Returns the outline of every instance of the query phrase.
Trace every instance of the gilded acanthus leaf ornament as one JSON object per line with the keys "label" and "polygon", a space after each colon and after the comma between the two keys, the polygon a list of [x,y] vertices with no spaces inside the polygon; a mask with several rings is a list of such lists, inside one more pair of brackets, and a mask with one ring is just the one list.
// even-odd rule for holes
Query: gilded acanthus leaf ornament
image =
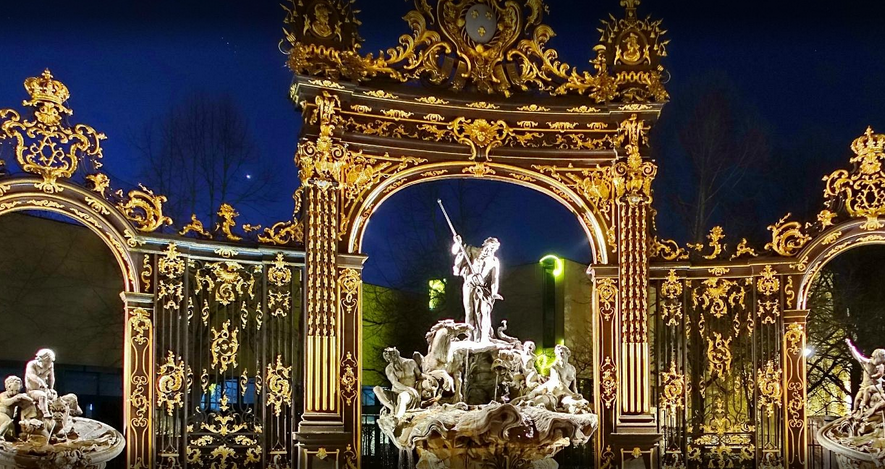
{"label": "gilded acanthus leaf ornament", "polygon": [[165,196],[161,195],[156,195],[150,190],[143,186],[140,186],[141,190],[133,190],[129,192],[125,202],[118,203],[117,207],[124,215],[129,220],[142,232],[152,232],[157,230],[166,225],[171,225],[173,222],[171,218],[163,214],[163,205],[167,200]]}
{"label": "gilded acanthus leaf ornament", "polygon": [[617,371],[611,358],[612,357],[606,357],[600,369],[601,385],[601,400],[607,409],[611,409],[616,399],[617,393]]}
{"label": "gilded acanthus leaf ornament", "polygon": [[219,228],[225,236],[228,241],[239,241],[243,239],[240,236],[233,234],[231,230],[236,226],[235,218],[240,214],[229,204],[223,203],[216,214],[222,219],[219,224]]}
{"label": "gilded acanthus leaf ornament", "polygon": [[675,261],[686,260],[690,257],[687,251],[678,245],[678,244],[675,240],[667,239],[661,239],[654,237],[650,240],[649,253],[649,258],[652,259],[659,258],[665,261]]}
{"label": "gilded acanthus leaf ornament", "polygon": [[721,334],[717,332],[713,332],[713,337],[708,340],[707,355],[708,369],[712,377],[721,377],[727,374],[731,368],[732,354],[730,348],[732,337],[723,338]]}
{"label": "gilded acanthus leaf ornament", "polygon": [[490,122],[485,119],[478,119],[472,120],[462,117],[458,117],[451,122],[449,126],[458,142],[468,145],[471,149],[470,161],[480,157],[487,162],[489,159],[489,154],[492,149],[502,145],[507,137],[511,134],[511,130],[505,122],[500,120]]}
{"label": "gilded acanthus leaf ornament", "polygon": [[289,221],[279,222],[270,227],[264,228],[264,233],[258,236],[258,241],[265,244],[280,245],[287,245],[295,243],[303,243],[303,229],[300,221]]}
{"label": "gilded acanthus leaf ornament", "polygon": [[662,307],[662,319],[667,326],[678,326],[683,316],[682,304],[681,297],[683,293],[682,281],[678,278],[674,269],[671,269],[666,280],[661,284],[661,294],[664,300]]}
{"label": "gilded acanthus leaf ornament", "polygon": [[647,144],[647,136],[648,126],[634,114],[628,119],[622,122],[619,128],[619,132],[615,141],[616,145],[622,146],[627,153],[627,157],[616,162],[614,166],[614,185],[618,198],[624,198],[631,204],[651,201],[651,184],[657,173],[657,167],[653,162],[644,160],[640,154],[640,147]]}
{"label": "gilded acanthus leaf ornament", "polygon": [[196,214],[192,214],[191,218],[191,222],[184,227],[178,234],[182,236],[185,236],[190,233],[194,233],[200,236],[208,239],[212,239],[212,234],[207,231],[204,227],[203,223],[197,218]]}
{"label": "gilded acanthus leaf ornament", "polygon": [[611,223],[613,214],[613,196],[615,192],[613,170],[611,166],[602,167],[598,165],[594,168],[575,168],[571,166],[560,168],[555,166],[533,165],[533,168],[538,170],[541,174],[548,173],[552,177],[574,190],[592,205],[607,220]]}
{"label": "gilded acanthus leaf ornament", "polygon": [[71,177],[77,169],[81,159],[89,159],[92,163],[93,169],[98,170],[101,166],[102,149],[100,143],[106,136],[85,125],[79,124],[72,127],[63,122],[65,117],[74,114],[65,104],[70,96],[69,90],[63,83],[54,79],[48,69],[41,76],[28,78],[23,85],[32,99],[24,101],[24,105],[34,109],[33,119],[23,119],[16,111],[9,109],[0,109],[0,140],[9,139],[14,141],[14,151],[18,163],[23,171],[41,176],[43,181],[35,183],[35,187],[48,193],[60,192],[62,188],[58,183],[58,179]]}
{"label": "gilded acanthus leaf ornament", "polygon": [[342,359],[340,370],[340,392],[341,396],[348,405],[352,405],[358,394],[357,362],[353,357],[351,352],[347,352],[343,361]]}
{"label": "gilded acanthus leaf ornament", "polygon": [[[714,226],[706,237],[709,239],[709,246],[711,250],[710,254],[702,255],[703,259],[711,260],[715,259],[722,254],[726,247],[725,243],[721,243],[725,236],[722,226]],[[703,243],[692,244],[688,242],[687,246],[692,249],[700,253],[705,247]]]}
{"label": "gilded acanthus leaf ornament", "polygon": [[790,222],[787,221],[791,214],[789,213],[774,225],[770,225],[768,228],[772,233],[772,241],[765,245],[765,249],[787,257],[795,255],[811,240],[811,236],[804,233],[802,224],[794,221]]}
{"label": "gilded acanthus leaf ornament", "polygon": [[855,154],[849,161],[855,166],[851,172],[843,169],[838,170],[823,179],[826,184],[824,195],[832,205],[833,199],[840,198],[844,203],[844,207],[852,217],[861,217],[866,218],[863,229],[870,230],[882,228],[885,224],[878,220],[879,216],[885,215],[885,174],[882,164],[885,159],[885,135],[873,133],[872,129],[868,127],[864,135],[855,140],[850,147]]}
{"label": "gilded acanthus leaf ornament", "polygon": [[716,318],[722,318],[728,314],[729,307],[743,307],[746,294],[745,288],[735,281],[722,278],[711,278],[703,281],[701,285],[692,292],[692,300],[695,307],[700,307],[711,314]]}

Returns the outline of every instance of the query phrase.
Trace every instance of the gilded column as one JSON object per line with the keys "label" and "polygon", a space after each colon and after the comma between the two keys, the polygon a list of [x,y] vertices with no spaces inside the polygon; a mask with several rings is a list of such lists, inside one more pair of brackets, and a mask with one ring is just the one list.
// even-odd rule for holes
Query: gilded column
{"label": "gilded column", "polygon": [[647,323],[648,305],[648,238],[651,195],[651,184],[657,172],[656,164],[641,157],[640,148],[647,144],[647,126],[635,114],[621,123],[618,141],[626,153],[626,157],[616,161],[614,168],[615,181],[618,241],[618,271],[617,324],[614,329],[620,345],[616,362],[618,379],[618,413],[612,438],[615,456],[625,465],[652,467],[655,463],[654,446],[658,439],[655,417],[650,408],[650,381],[648,327]]}
{"label": "gilded column", "polygon": [[784,408],[786,412],[786,418],[784,422],[784,459],[786,467],[792,469],[804,468],[807,460],[807,443],[809,439],[807,432],[806,405],[806,358],[805,353],[807,332],[806,325],[808,310],[785,310],[784,315],[784,329],[782,349],[783,363],[783,370]]}
{"label": "gilded column", "polygon": [[154,399],[154,330],[153,313],[154,299],[152,294],[127,292],[121,295],[124,301],[127,318],[124,341],[124,394],[126,401],[124,412],[126,443],[127,467],[136,469],[153,467],[154,459],[153,405]]}
{"label": "gilded column", "polygon": [[346,468],[348,459],[355,460],[352,437],[359,434],[358,418],[347,418],[346,399],[342,400],[342,383],[341,366],[349,350],[353,361],[359,359],[352,347],[345,352],[345,344],[352,335],[352,326],[343,320],[340,293],[340,274],[346,273],[339,269],[338,245],[343,172],[347,168],[348,150],[334,135],[338,122],[340,102],[337,96],[322,91],[304,111],[310,115],[308,123],[317,125],[318,135],[315,140],[305,139],[300,143],[296,157],[304,200],[303,215],[305,238],[305,281],[304,410],[297,437],[299,444],[299,467],[306,468],[320,467],[331,464]]}

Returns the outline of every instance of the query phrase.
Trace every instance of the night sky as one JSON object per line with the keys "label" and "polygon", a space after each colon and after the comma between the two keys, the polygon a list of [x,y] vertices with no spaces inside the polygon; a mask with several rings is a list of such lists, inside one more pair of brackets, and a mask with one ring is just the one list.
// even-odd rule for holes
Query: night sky
{"label": "night sky", "polygon": [[[283,13],[277,2],[164,0],[149,2],[94,0],[87,2],[56,1],[14,2],[6,0],[0,8],[0,107],[19,108],[25,93],[21,82],[48,67],[72,90],[73,122],[88,123],[109,136],[104,144],[105,166],[118,186],[134,186],[137,163],[130,137],[149,121],[162,115],[172,103],[195,92],[232,95],[248,117],[262,153],[289,181],[278,188],[278,203],[244,213],[241,222],[264,223],[287,218],[291,211],[291,194],[297,183],[294,156],[300,117],[286,97],[292,77],[279,50]],[[885,3],[880,1],[818,2],[643,0],[639,12],[664,18],[671,42],[665,65],[673,77],[668,85],[674,105],[699,77],[721,76],[732,82],[743,103],[757,113],[772,146],[775,163],[765,167],[765,177],[782,181],[778,189],[764,194],[753,208],[763,228],[787,212],[799,210],[808,201],[796,200],[801,186],[821,187],[820,176],[847,164],[848,145],[870,125],[885,132],[885,63],[881,51],[885,50]],[[576,221],[563,207],[530,190],[478,181],[480,198],[489,193],[515,202],[499,204],[482,236],[496,235],[503,240],[501,256],[505,266],[532,262],[551,251],[581,262],[589,262],[589,250]],[[598,38],[598,20],[619,9],[617,0],[600,2],[552,0],[546,21],[559,34],[551,43],[568,63],[585,65]],[[400,0],[357,1],[365,53],[390,46],[409,28],[400,19],[413,5]],[[389,239],[403,229],[397,213],[409,197],[407,189],[390,200],[371,221],[364,250],[372,258],[366,273],[368,281],[384,282],[379,272],[390,250],[405,248]],[[660,168],[656,191],[660,195],[685,185],[685,174],[669,169],[667,158],[677,159],[670,134],[657,135],[655,152]],[[659,224],[665,236],[678,238],[684,234],[663,205]],[[826,170],[809,177],[797,169],[811,163]],[[454,186],[442,184],[442,192]]]}

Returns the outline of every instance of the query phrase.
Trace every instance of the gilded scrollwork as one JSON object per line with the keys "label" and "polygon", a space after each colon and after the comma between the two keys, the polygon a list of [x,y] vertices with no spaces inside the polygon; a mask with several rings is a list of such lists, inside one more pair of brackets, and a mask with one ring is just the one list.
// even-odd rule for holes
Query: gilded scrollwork
{"label": "gilded scrollwork", "polygon": [[190,233],[194,233],[199,236],[203,237],[207,239],[212,239],[212,234],[207,231],[204,227],[203,223],[197,218],[196,214],[192,214],[191,218],[191,222],[184,226],[182,230],[178,232],[180,236],[185,236]]}
{"label": "gilded scrollwork", "polygon": [[485,161],[489,161],[489,153],[495,148],[502,145],[507,137],[511,135],[511,130],[505,122],[500,120],[491,122],[485,119],[477,119],[473,120],[462,117],[458,117],[449,124],[449,127],[457,141],[467,145],[471,148],[471,153],[470,160],[476,160],[477,157],[481,157]]}
{"label": "gilded scrollwork", "polygon": [[802,352],[802,347],[804,343],[804,327],[798,323],[792,323],[787,326],[784,338],[787,352],[792,355],[797,356]]}
{"label": "gilded scrollwork", "polygon": [[117,203],[117,207],[126,218],[135,224],[136,228],[143,232],[152,232],[157,230],[166,225],[172,225],[173,222],[171,218],[163,214],[163,205],[168,199],[162,195],[156,195],[150,190],[143,186],[140,186],[140,190],[133,190],[129,192],[124,202]]}
{"label": "gilded scrollwork", "polygon": [[596,278],[596,293],[598,300],[600,313],[604,321],[611,321],[616,311],[617,291],[616,280],[611,278]]}
{"label": "gilded scrollwork", "polygon": [[219,228],[225,236],[227,240],[236,242],[242,240],[241,236],[236,235],[231,231],[236,225],[235,218],[240,214],[229,204],[223,203],[220,207],[217,213],[221,220],[219,226]]}
{"label": "gilded scrollwork", "polygon": [[652,259],[659,258],[665,261],[676,261],[687,260],[689,256],[688,252],[683,248],[679,246],[675,240],[667,239],[661,239],[654,237],[650,239],[649,254],[649,258]]}
{"label": "gilded scrollwork", "polygon": [[[701,255],[704,259],[711,260],[715,259],[721,255],[726,248],[726,244],[721,242],[725,237],[723,228],[720,226],[714,226],[706,237],[709,241],[708,245],[711,249],[710,253]],[[703,251],[706,246],[702,243],[693,244],[688,242],[687,246],[699,253]]]}
{"label": "gilded scrollwork", "polygon": [[290,268],[286,266],[283,253],[278,253],[272,265],[268,270],[267,277],[271,287],[268,293],[268,307],[273,317],[287,317],[290,306],[291,293],[288,288],[292,280],[292,272]]}
{"label": "gilded scrollwork", "polygon": [[775,224],[768,227],[768,230],[772,232],[772,241],[765,245],[765,249],[786,257],[795,256],[811,239],[812,237],[803,232],[803,227],[801,223],[795,221],[787,222],[787,220],[791,215],[789,213]]}
{"label": "gilded scrollwork", "polygon": [[661,374],[661,407],[669,413],[674,414],[685,407],[686,380],[684,374],[679,372],[675,362],[671,362],[669,370]]}
{"label": "gilded scrollwork", "polygon": [[172,350],[168,351],[164,362],[161,362],[158,367],[158,378],[156,382],[157,390],[157,407],[165,407],[166,414],[172,416],[176,407],[182,407],[183,388],[185,383],[185,365],[181,358],[176,356]]}
{"label": "gilded scrollwork", "polygon": [[594,168],[586,168],[578,169],[573,167],[561,168],[555,166],[533,165],[534,169],[538,170],[541,174],[547,174],[568,187],[576,191],[610,222],[612,221],[613,211],[613,196],[615,192],[615,185],[613,169],[610,165],[603,167],[598,165]]}
{"label": "gilded scrollwork", "polygon": [[277,355],[275,363],[269,363],[267,367],[265,380],[267,385],[267,402],[276,417],[280,416],[284,406],[291,405],[291,395],[290,376],[292,367],[283,365],[281,355]]}
{"label": "gilded scrollwork", "polygon": [[212,367],[223,373],[230,367],[237,368],[237,356],[239,349],[239,329],[235,326],[231,329],[231,321],[227,320],[223,324],[220,329],[211,328],[212,337],[210,350],[212,361]]}
{"label": "gilded scrollwork", "polygon": [[727,374],[731,368],[732,354],[730,347],[732,341],[732,337],[725,337],[724,339],[720,333],[714,331],[711,338],[708,339],[707,352],[708,369],[712,377],[721,377]]}
{"label": "gilded scrollwork", "polygon": [[773,417],[776,409],[781,406],[782,396],[782,370],[776,366],[773,360],[768,360],[764,368],[757,371],[757,387],[759,395],[759,404],[765,411],[768,417]]}
{"label": "gilded scrollwork", "polygon": [[664,299],[662,307],[662,319],[667,326],[678,326],[683,316],[682,302],[681,298],[683,291],[682,281],[678,278],[674,269],[671,269],[666,280],[661,285],[661,294]]}
{"label": "gilded scrollwork", "polygon": [[736,281],[720,278],[711,278],[703,281],[700,286],[692,291],[692,300],[695,307],[699,306],[716,318],[721,318],[727,315],[729,307],[743,307],[747,289]]}

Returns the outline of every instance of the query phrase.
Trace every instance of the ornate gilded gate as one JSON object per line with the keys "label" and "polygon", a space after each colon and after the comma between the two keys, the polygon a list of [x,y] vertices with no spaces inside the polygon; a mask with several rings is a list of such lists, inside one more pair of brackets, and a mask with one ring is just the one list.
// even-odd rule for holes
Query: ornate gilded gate
{"label": "ornate gilded gate", "polygon": [[176,233],[161,233],[174,222],[162,212],[166,198],[143,187],[126,192],[112,189],[110,178],[101,172],[102,142],[105,136],[86,125],[69,125],[68,89],[47,71],[24,82],[30,97],[25,115],[10,109],[0,110],[0,143],[11,146],[16,166],[0,161],[0,214],[26,210],[54,212],[86,226],[105,242],[118,262],[124,282],[125,332],[123,382],[127,467],[140,468],[167,467],[294,467],[295,452],[291,436],[300,397],[301,339],[303,250],[299,248],[301,233],[292,221],[283,221],[261,232],[239,233],[233,208],[225,204],[219,209],[216,230],[206,230],[196,218]]}
{"label": "ornate gilded gate", "polygon": [[648,159],[648,134],[668,97],[661,80],[666,46],[660,21],[637,17],[638,0],[622,0],[623,14],[604,21],[591,72],[564,65],[547,45],[554,33],[542,22],[547,7],[540,1],[469,0],[433,3],[419,0],[406,18],[414,33],[401,37],[400,45],[378,55],[358,53],[359,36],[350,3],[338,0],[293,1],[286,17],[289,66],[296,72],[291,98],[301,108],[305,122],[296,158],[301,180],[294,217],[259,231],[237,224],[234,207],[224,204],[211,231],[196,219],[172,233],[173,221],[162,212],[166,198],[147,189],[114,190],[100,166],[102,135],[86,125],[69,125],[68,89],[48,73],[26,81],[28,115],[0,109],[0,141],[11,143],[17,161],[0,175],[0,214],[24,210],[46,210],[74,219],[96,233],[112,250],[123,274],[126,322],[124,383],[128,467],[358,467],[360,463],[361,292],[362,240],[370,216],[389,197],[412,184],[446,178],[479,178],[517,183],[551,196],[573,212],[586,233],[595,259],[587,271],[594,281],[593,319],[596,357],[595,404],[601,423],[596,442],[599,467],[803,467],[806,461],[805,376],[805,307],[813,276],[838,253],[864,244],[885,242],[884,136],[869,132],[854,142],[853,169],[836,171],[826,178],[826,207],[813,222],[778,221],[764,250],[751,248],[745,239],[729,250],[721,229],[713,228],[706,244],[682,248],[653,230],[651,184],[658,167]]}

